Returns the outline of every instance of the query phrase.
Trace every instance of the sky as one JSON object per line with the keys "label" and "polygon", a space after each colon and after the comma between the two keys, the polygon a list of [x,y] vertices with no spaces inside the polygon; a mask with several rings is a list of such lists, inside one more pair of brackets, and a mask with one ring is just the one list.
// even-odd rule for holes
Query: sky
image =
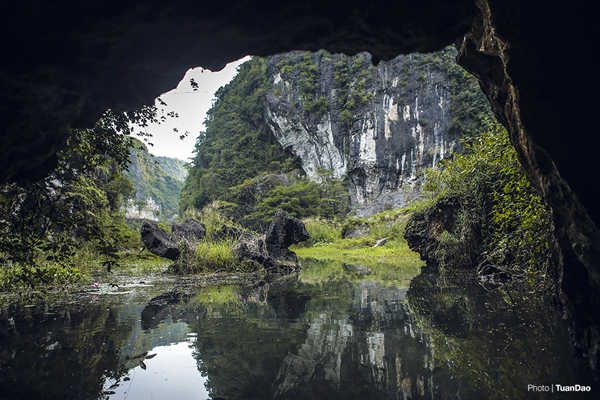
{"label": "sky", "polygon": [[[164,108],[166,114],[171,111],[177,112],[180,118],[167,118],[167,121],[160,124],[151,124],[145,130],[153,136],[149,140],[154,146],[148,145],[149,152],[156,156],[164,156],[181,159],[187,162],[192,157],[192,153],[198,133],[205,129],[204,124],[206,113],[211,107],[215,92],[221,87],[229,83],[237,73],[237,67],[251,58],[247,56],[237,61],[230,63],[223,69],[217,72],[212,72],[199,67],[188,70],[176,88],[159,96],[168,106],[164,107],[156,103],[159,109]],[[190,82],[191,77],[198,85],[198,90],[194,92]],[[180,140],[179,136],[188,130],[189,134],[184,140]],[[173,132],[173,128],[178,128],[178,133]]]}

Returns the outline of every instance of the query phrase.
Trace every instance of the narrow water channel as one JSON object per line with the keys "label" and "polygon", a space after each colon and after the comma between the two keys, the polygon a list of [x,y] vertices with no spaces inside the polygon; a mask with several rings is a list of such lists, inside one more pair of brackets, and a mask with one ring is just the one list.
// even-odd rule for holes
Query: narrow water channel
{"label": "narrow water channel", "polygon": [[[0,399],[229,399],[514,399],[521,398],[560,399],[594,399],[599,391],[584,368],[578,364],[568,343],[568,335],[559,311],[524,283],[501,287],[486,287],[466,273],[441,273],[424,269],[421,275],[415,264],[367,266],[304,260],[301,275],[257,277],[251,284],[192,287],[175,282],[138,282],[103,291],[84,293],[75,304],[44,305],[8,310],[0,318]],[[559,392],[557,386],[590,386],[591,392]]]}

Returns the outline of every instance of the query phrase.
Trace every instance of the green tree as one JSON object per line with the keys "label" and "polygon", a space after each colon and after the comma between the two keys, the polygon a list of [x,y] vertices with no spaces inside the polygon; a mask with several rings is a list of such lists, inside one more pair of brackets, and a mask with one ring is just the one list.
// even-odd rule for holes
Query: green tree
{"label": "green tree", "polygon": [[131,198],[134,193],[133,186],[124,173],[129,161],[130,150],[135,143],[130,135],[132,122],[144,123],[156,119],[157,108],[150,107],[136,112],[125,114],[106,113],[92,130],[73,130],[67,147],[58,153],[59,160],[57,168],[44,180],[21,187],[15,184],[8,184],[0,187],[0,252],[13,268],[19,269],[19,280],[25,283],[42,282],[55,279],[57,271],[49,272],[48,266],[53,263],[66,268],[70,265],[72,257],[82,242],[94,242],[99,252],[107,257],[107,261],[114,262],[118,248],[129,240],[129,231],[119,210],[123,198]]}
{"label": "green tree", "polygon": [[274,137],[263,118],[263,98],[273,89],[266,76],[266,62],[260,58],[254,58],[239,67],[238,75],[227,85],[219,89],[215,94],[216,99],[206,118],[206,132],[202,132],[197,139],[194,151],[195,155],[190,167],[181,195],[180,215],[184,214],[186,209],[190,207],[201,209],[214,200],[222,198],[233,187],[264,172],[278,172],[281,166],[286,169],[297,168],[299,164],[292,156],[288,155]]}

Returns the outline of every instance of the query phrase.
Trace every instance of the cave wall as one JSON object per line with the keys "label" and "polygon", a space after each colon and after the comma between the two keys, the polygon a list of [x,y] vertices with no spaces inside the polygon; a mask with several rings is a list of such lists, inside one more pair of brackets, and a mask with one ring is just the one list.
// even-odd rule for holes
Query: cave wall
{"label": "cave wall", "polygon": [[455,41],[460,47],[459,63],[478,77],[498,119],[507,127],[528,176],[551,205],[563,259],[562,294],[572,325],[574,344],[598,371],[600,288],[600,235],[597,228],[600,211],[594,204],[598,193],[596,157],[600,136],[596,133],[599,77],[591,61],[597,36],[595,16],[583,2],[498,0],[478,1],[482,14],[471,1],[328,1],[307,0],[277,1],[246,0],[214,2],[175,0],[170,2],[94,0],[84,2],[70,0],[56,4],[38,1],[4,2],[0,7],[0,150],[0,182],[33,181],[43,176],[55,163],[55,154],[67,141],[70,127],[90,127],[108,107],[118,112],[152,103],[156,96],[174,87],[189,67],[201,66],[214,70],[247,54],[266,55],[295,50],[324,50],[354,54],[367,50],[376,59],[389,60],[402,53],[435,51]]}
{"label": "cave wall", "polygon": [[541,8],[515,1],[489,0],[477,2],[483,12],[475,20],[471,32],[458,42],[459,52],[457,62],[479,79],[481,88],[489,99],[496,118],[506,127],[520,162],[530,180],[551,206],[559,255],[562,262],[557,291],[565,307],[565,313],[571,324],[571,334],[575,347],[595,372],[600,371],[599,349],[600,339],[600,232],[597,228],[600,209],[596,208],[598,167],[594,155],[600,144],[595,125],[595,112],[600,109],[594,92],[598,89],[597,79],[586,73],[588,51],[583,43],[594,38],[593,21],[579,9],[551,3]]}

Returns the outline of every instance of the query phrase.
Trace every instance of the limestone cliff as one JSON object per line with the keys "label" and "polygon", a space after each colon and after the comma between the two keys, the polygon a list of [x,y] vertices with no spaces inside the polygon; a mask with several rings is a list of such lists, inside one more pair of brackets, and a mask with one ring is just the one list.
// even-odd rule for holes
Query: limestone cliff
{"label": "limestone cliff", "polygon": [[[433,166],[459,148],[459,139],[489,126],[491,120],[489,108],[475,82],[457,70],[454,60],[456,52],[451,47],[429,56],[417,55],[402,56],[372,67],[370,56],[366,54],[350,57],[329,54],[323,51],[316,53],[295,52],[269,57],[267,72],[274,88],[266,97],[265,118],[280,144],[285,148],[290,148],[302,161],[303,168],[310,177],[314,176],[319,168],[333,170],[336,178],[347,174],[351,181],[350,191],[354,203],[362,204],[385,193],[412,186],[417,181],[420,169]],[[467,107],[460,104],[463,99],[472,103]],[[475,98],[464,99],[465,93],[471,94]]]}

